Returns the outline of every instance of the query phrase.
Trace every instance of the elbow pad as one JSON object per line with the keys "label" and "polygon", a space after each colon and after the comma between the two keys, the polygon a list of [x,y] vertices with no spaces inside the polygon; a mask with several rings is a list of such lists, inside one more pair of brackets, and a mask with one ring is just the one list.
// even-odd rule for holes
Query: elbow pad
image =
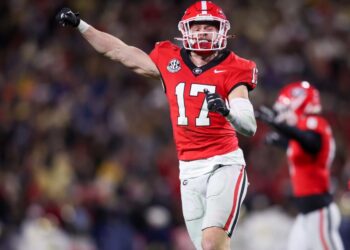
{"label": "elbow pad", "polygon": [[231,124],[232,124],[236,131],[243,135],[248,136],[253,136],[255,133],[257,128],[253,107],[251,103],[248,99],[242,98],[234,98],[229,101],[230,107],[230,111],[228,115],[226,117]]}

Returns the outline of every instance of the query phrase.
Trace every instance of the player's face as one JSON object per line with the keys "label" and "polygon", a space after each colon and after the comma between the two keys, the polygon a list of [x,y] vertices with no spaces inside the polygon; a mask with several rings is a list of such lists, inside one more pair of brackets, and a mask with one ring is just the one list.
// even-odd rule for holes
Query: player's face
{"label": "player's face", "polygon": [[194,37],[192,38],[198,39],[201,41],[213,41],[217,38],[218,30],[217,26],[209,23],[196,23],[191,25],[190,30]]}
{"label": "player's face", "polygon": [[192,48],[195,48],[199,50],[203,49],[206,50],[206,53],[210,53],[210,49],[211,51],[218,43],[218,34],[219,28],[217,23],[213,22],[195,22],[190,25],[190,29],[189,42],[190,43]]}

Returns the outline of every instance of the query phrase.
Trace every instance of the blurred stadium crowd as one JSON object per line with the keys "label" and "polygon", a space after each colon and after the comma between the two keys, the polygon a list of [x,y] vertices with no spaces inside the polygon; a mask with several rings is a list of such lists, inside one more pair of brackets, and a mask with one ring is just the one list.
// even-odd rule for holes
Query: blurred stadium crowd
{"label": "blurred stadium crowd", "polygon": [[[118,36],[126,42],[150,52],[156,41],[172,39],[179,35],[176,24],[191,1],[159,0],[74,0],[8,0],[0,2],[0,232],[0,250],[93,250],[192,249],[183,222],[179,193],[178,164],[172,138],[168,109],[160,82],[140,78],[130,71],[98,54],[85,42],[76,30],[59,28],[53,17],[61,7],[68,6],[79,12],[84,20],[98,28]],[[250,95],[255,106],[272,104],[278,90],[287,82],[299,79],[308,80],[320,89],[325,115],[331,123],[336,140],[337,152],[332,168],[334,193],[343,215],[342,234],[350,250],[350,192],[347,187],[350,173],[350,2],[346,0],[277,0],[273,1],[245,0],[222,0],[214,2],[224,8],[236,37],[228,44],[237,54],[256,61],[259,69],[259,85]],[[259,123],[257,135],[251,139],[240,138],[241,146],[245,151],[248,164],[248,176],[251,184],[235,240],[235,249],[260,250],[283,250],[286,235],[295,211],[291,202],[288,172],[283,152],[263,144],[267,127]]]}

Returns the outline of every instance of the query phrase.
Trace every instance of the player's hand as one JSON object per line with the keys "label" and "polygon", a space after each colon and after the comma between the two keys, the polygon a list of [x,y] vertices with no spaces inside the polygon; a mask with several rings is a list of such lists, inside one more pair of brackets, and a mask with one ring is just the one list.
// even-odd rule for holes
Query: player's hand
{"label": "player's hand", "polygon": [[222,114],[220,115],[226,116],[228,115],[230,111],[227,107],[224,100],[223,100],[219,94],[215,93],[211,93],[206,89],[205,88],[204,92],[206,96],[206,100],[208,105],[208,110],[212,112],[216,112]]}
{"label": "player's hand", "polygon": [[273,124],[275,122],[276,112],[273,110],[265,106],[260,106],[254,113],[256,118],[268,124]]}
{"label": "player's hand", "polygon": [[56,20],[59,24],[60,25],[64,27],[67,26],[77,27],[79,25],[80,21],[79,13],[73,13],[71,9],[67,8],[62,8],[56,16]]}

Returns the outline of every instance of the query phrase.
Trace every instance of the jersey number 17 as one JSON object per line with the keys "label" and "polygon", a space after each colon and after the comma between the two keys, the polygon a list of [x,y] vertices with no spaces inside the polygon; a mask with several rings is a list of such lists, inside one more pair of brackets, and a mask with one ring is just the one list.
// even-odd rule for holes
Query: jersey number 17
{"label": "jersey number 17", "polygon": [[[186,83],[182,82],[176,85],[175,92],[177,99],[177,100],[179,115],[177,120],[177,124],[183,126],[187,126],[188,124],[188,118],[186,115],[186,104],[184,98],[185,84]],[[206,99],[204,97],[204,100],[199,113],[197,117],[196,116],[195,125],[198,126],[209,126],[210,124],[210,120],[208,116],[209,110],[208,112]],[[204,89],[208,89],[208,91],[212,93],[215,92],[216,86],[212,85],[209,85],[193,83],[190,87],[190,96],[194,96],[192,97],[198,96],[199,93],[204,93]]]}

